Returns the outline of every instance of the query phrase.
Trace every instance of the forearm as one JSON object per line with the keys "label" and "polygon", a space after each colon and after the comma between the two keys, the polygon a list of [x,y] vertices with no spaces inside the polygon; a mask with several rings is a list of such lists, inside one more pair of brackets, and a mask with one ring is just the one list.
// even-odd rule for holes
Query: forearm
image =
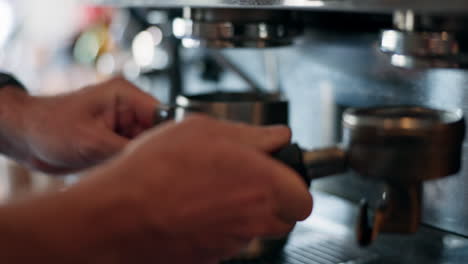
{"label": "forearm", "polygon": [[[97,236],[102,236],[104,242],[104,234],[100,233],[105,231],[105,226],[98,223],[99,219],[93,224],[93,216],[88,212],[83,211],[84,207],[61,193],[55,193],[32,200],[6,206],[0,209],[0,263],[23,264],[35,263],[64,264],[99,263],[100,256],[94,252],[99,246]],[[103,216],[99,221],[104,221]]]}
{"label": "forearm", "polygon": [[54,244],[55,236],[53,228],[53,222],[50,222],[50,213],[52,204],[44,204],[44,202],[50,202],[49,199],[42,198],[32,201],[25,201],[18,204],[12,204],[0,208],[0,263],[22,264],[38,262],[54,264],[59,263],[60,255],[54,256],[50,254]]}
{"label": "forearm", "polygon": [[[120,251],[133,250],[137,253],[141,249],[140,245],[133,243],[127,243],[128,238],[143,234],[134,230],[146,230],[138,222],[139,216],[132,212],[135,204],[105,189],[116,189],[107,184],[107,187],[102,185],[97,181],[90,179],[92,181],[79,184],[65,192],[49,194],[27,201],[0,207],[0,263],[19,264],[28,264],[35,262],[54,264],[80,264],[84,263],[93,264],[107,264],[134,263],[133,260],[122,258]],[[94,178],[101,175],[90,175],[89,177]],[[137,237],[130,241],[138,241]]]}
{"label": "forearm", "polygon": [[27,157],[27,145],[24,140],[22,134],[24,130],[25,121],[24,118],[24,114],[29,105],[31,98],[27,93],[17,87],[10,86],[0,88],[0,153],[4,154],[18,160],[24,161]]}

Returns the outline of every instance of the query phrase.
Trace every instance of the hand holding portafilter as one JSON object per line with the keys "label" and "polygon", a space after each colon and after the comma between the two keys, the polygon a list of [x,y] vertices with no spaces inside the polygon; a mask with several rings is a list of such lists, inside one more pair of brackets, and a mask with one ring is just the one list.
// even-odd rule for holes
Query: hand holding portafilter
{"label": "hand holding portafilter", "polygon": [[[351,169],[366,179],[382,182],[385,186],[381,200],[377,202],[376,210],[371,214],[367,201],[363,201],[357,229],[357,237],[361,245],[368,245],[380,232],[411,233],[416,232],[421,218],[422,188],[422,183],[427,180],[440,178],[457,173],[460,168],[462,146],[465,134],[465,122],[461,110],[446,111],[414,106],[388,106],[383,107],[352,109],[345,112],[343,118],[343,130],[344,140],[342,145],[311,151],[304,151],[297,145],[293,144],[285,147],[273,154],[273,156],[296,170],[304,179],[307,184],[313,179],[341,173]],[[369,224],[369,213],[374,217]]]}
{"label": "hand holding portafilter", "polygon": [[461,110],[445,111],[413,106],[392,106],[360,109],[353,109],[346,111],[343,117],[344,141],[342,146],[306,152],[294,145],[289,146],[279,151],[275,156],[299,171],[306,181],[352,169],[361,176],[370,180],[383,182],[385,186],[381,199],[377,204],[372,222],[368,219],[369,207],[367,201],[362,202],[357,235],[360,245],[368,245],[374,240],[379,232],[406,233],[416,232],[420,221],[422,197],[422,181],[440,178],[457,173],[460,168],[462,146],[465,134],[465,123]]}

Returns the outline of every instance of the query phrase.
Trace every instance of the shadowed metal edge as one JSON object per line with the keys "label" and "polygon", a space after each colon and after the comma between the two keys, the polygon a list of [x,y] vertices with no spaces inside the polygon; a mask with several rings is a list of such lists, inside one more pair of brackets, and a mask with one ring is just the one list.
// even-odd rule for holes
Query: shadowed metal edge
{"label": "shadowed metal edge", "polygon": [[394,1],[376,0],[86,0],[86,2],[97,4],[120,6],[134,6],[171,7],[183,7],[187,6],[196,7],[212,7],[235,8],[261,8],[286,9],[335,10],[361,12],[390,12],[403,9],[410,9],[418,11],[442,13],[440,12],[452,12],[457,13],[464,12],[468,12],[468,6],[465,0],[448,0],[444,1],[438,0],[414,0],[410,1],[398,0]]}

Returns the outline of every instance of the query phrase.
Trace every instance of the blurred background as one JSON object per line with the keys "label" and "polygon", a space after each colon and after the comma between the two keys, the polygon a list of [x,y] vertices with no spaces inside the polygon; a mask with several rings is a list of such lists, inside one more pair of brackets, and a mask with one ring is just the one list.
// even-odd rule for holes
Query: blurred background
{"label": "blurred background", "polygon": [[[462,108],[466,114],[468,110],[468,75],[466,69],[424,68],[401,68],[393,66],[388,55],[379,50],[381,29],[393,29],[393,14],[344,13],[332,11],[311,12],[303,10],[294,12],[300,19],[300,27],[305,29],[292,45],[278,48],[240,48],[216,50],[200,47],[189,49],[183,47],[197,46],[196,39],[176,38],[184,29],[184,23],[179,24],[183,9],[174,9],[97,7],[87,4],[82,0],[0,0],[0,70],[13,73],[35,95],[50,95],[73,91],[87,85],[105,80],[115,75],[122,75],[164,103],[173,103],[176,95],[224,90],[237,91],[260,87],[265,92],[273,92],[283,95],[289,103],[289,124],[293,132],[293,141],[306,149],[336,145],[342,141],[342,112],[351,107],[394,105],[416,105],[444,109]],[[468,160],[465,155],[463,170],[455,176],[424,183],[423,223],[436,228],[468,236],[468,212],[460,201],[468,201]],[[23,197],[28,194],[60,188],[76,181],[80,176],[54,177],[32,172],[2,157],[0,163],[0,202]],[[450,244],[447,250],[432,250],[444,244],[444,233],[436,238],[422,234],[421,242],[404,237],[388,247],[384,242],[382,252],[390,252],[397,260],[389,263],[468,263],[466,259],[460,262],[437,262],[440,256],[458,255],[468,244]],[[377,201],[381,193],[374,183],[358,176],[351,171],[313,182],[311,190],[325,192],[357,204],[364,197]],[[353,214],[339,208],[337,218],[356,219]],[[404,250],[415,253],[404,257],[409,261],[401,261],[401,254]],[[354,234],[354,224],[347,224],[346,229]],[[425,247],[427,241],[434,242],[436,246]],[[392,1],[375,1],[387,4]],[[335,242],[336,234],[330,237]]]}
{"label": "blurred background", "polygon": [[[249,81],[260,85],[266,90],[280,90],[277,53],[286,52],[292,48],[276,50],[266,49],[251,49],[216,51],[209,51],[203,48],[193,49],[182,49],[182,43],[173,35],[173,20],[183,11],[146,8],[115,8],[89,5],[79,0],[0,0],[0,70],[12,73],[22,82],[32,95],[52,95],[76,90],[90,84],[102,81],[116,75],[122,75],[163,102],[168,104],[182,91],[190,93],[204,91],[223,90],[248,90],[249,83],[237,72],[239,68],[234,64],[242,64],[242,71],[255,74],[247,77]],[[22,196],[27,193],[45,190],[51,186],[55,188],[69,182],[73,182],[78,178],[73,176],[59,178],[31,172],[1,157],[0,176],[0,201]]]}
{"label": "blurred background", "polygon": [[[78,0],[0,0],[0,70],[12,73],[25,85],[32,95],[51,95],[75,90],[87,85],[104,80],[114,75],[122,75],[138,84],[143,89],[155,95],[163,101],[167,101],[168,93],[167,69],[170,63],[168,45],[170,35],[167,12],[161,11],[145,11],[92,6],[83,4]],[[5,201],[9,198],[18,197],[27,193],[41,191],[51,187],[61,186],[68,181],[73,181],[74,177],[54,178],[31,172],[4,158],[0,160],[0,201]]]}
{"label": "blurred background", "polygon": [[[178,22],[183,10],[157,8],[115,8],[90,5],[81,0],[0,0],[0,70],[11,72],[21,80],[33,95],[51,95],[75,90],[92,83],[103,81],[115,75],[122,75],[164,103],[172,103],[176,94],[189,94],[221,90],[249,90],[252,86],[261,87],[263,91],[280,93],[289,101],[289,123],[293,133],[293,140],[307,149],[334,145],[341,141],[341,115],[346,108],[382,105],[419,105],[444,109],[462,108],[466,110],[468,76],[464,69],[405,69],[392,66],[387,55],[378,50],[381,29],[392,28],[392,14],[346,14],[335,12],[300,13],[305,32],[292,45],[278,48],[240,48],[215,50],[202,47],[187,49],[197,45],[190,39],[176,39],[180,30]],[[76,181],[76,176],[58,178],[30,172],[2,158],[0,169],[0,201],[57,186]],[[368,189],[350,173],[314,182],[312,186],[357,202]],[[467,172],[429,185],[425,194],[434,198],[429,204],[460,200],[466,192],[465,179]]]}

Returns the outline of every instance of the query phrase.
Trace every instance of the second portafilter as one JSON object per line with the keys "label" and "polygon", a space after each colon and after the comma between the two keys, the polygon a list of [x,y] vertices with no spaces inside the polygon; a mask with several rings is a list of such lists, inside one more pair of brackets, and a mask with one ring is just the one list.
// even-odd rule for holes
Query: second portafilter
{"label": "second portafilter", "polygon": [[[381,182],[386,186],[374,210],[370,211],[367,201],[362,203],[360,216],[357,229],[358,242],[362,245],[369,245],[380,232],[403,233],[411,233],[416,232],[420,222],[422,202],[422,183],[427,180],[440,178],[457,173],[460,169],[462,146],[465,134],[465,123],[461,110],[447,111],[411,106],[390,106],[372,108],[352,109],[345,112],[343,117],[344,143],[340,146],[312,151],[303,151],[296,145],[291,145],[279,151],[275,156],[300,172],[306,181],[343,172],[350,169],[367,179]],[[369,213],[374,217],[369,221]]]}

